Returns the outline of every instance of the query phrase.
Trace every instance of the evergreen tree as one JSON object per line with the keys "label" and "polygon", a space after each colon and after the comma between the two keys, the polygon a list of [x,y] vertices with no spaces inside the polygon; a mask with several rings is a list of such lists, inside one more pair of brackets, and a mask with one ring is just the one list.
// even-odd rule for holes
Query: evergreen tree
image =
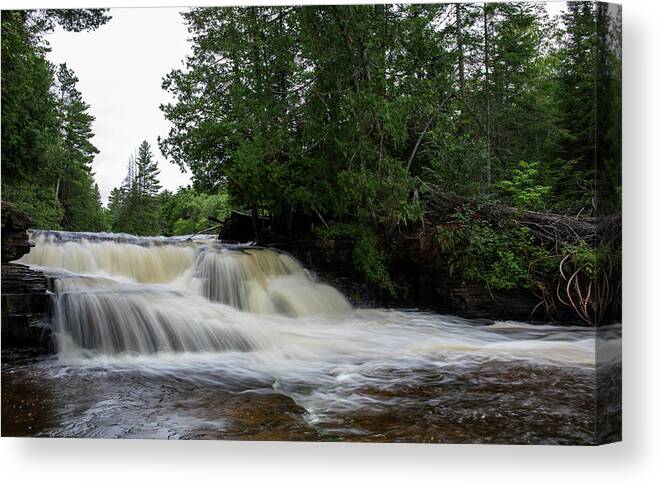
{"label": "evergreen tree", "polygon": [[32,214],[35,226],[58,228],[63,213],[55,193],[55,187],[61,158],[60,141],[56,104],[50,90],[53,80],[51,69],[44,56],[43,49],[28,28],[28,13],[24,11],[2,11],[2,154],[2,189],[3,199]]}
{"label": "evergreen tree", "polygon": [[[62,113],[56,95],[54,69],[45,57],[49,45],[43,40],[43,34],[50,31],[58,24],[67,30],[76,31],[96,28],[109,20],[105,10],[24,10],[22,11],[2,11],[2,173],[2,199],[31,214],[36,227],[60,229],[66,210],[70,215],[78,209],[62,207],[58,181],[72,171],[76,172],[76,180],[83,180],[87,175],[79,173],[79,166],[71,167],[63,127],[67,122],[61,119]],[[87,190],[91,188],[91,175],[80,185]]]}
{"label": "evergreen tree", "polygon": [[114,232],[120,232],[148,236],[158,235],[161,229],[160,210],[160,198],[157,194],[161,187],[158,180],[159,170],[148,143],[144,140],[138,149],[136,156],[130,155],[127,167],[127,174],[121,187],[112,189],[109,200],[109,218]]}
{"label": "evergreen tree", "polygon": [[90,141],[93,136],[92,125],[94,118],[88,111],[89,107],[76,87],[78,80],[73,72],[65,64],[61,64],[57,73],[57,80],[54,89],[60,124],[60,131],[63,143],[63,163],[56,187],[58,198],[64,210],[62,225],[66,230],[89,230],[103,226],[102,209],[91,171],[91,165],[98,150]]}
{"label": "evergreen tree", "polygon": [[140,197],[153,197],[158,193],[161,188],[158,178],[160,171],[157,163],[153,158],[153,154],[150,146],[146,140],[139,145],[137,156],[135,162],[137,171],[136,176],[137,191]]}
{"label": "evergreen tree", "polygon": [[553,175],[557,182],[555,190],[556,197],[565,204],[571,206],[591,206],[595,188],[593,179],[595,167],[596,133],[595,90],[597,33],[596,29],[595,8],[593,2],[568,2],[564,21],[567,28],[562,43],[558,98],[561,111],[561,124],[565,135],[562,141],[562,155],[555,165]]}

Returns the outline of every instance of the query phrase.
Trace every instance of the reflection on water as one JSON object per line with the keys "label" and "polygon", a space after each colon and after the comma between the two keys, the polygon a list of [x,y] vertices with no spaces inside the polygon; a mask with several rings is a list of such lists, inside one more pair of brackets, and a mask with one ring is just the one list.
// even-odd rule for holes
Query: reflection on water
{"label": "reflection on water", "polygon": [[[450,316],[411,311],[353,310],[337,291],[319,283],[289,255],[266,250],[221,247],[210,241],[136,240],[51,233],[35,237],[37,246],[24,261],[44,267],[55,278],[57,331],[60,351],[56,358],[3,369],[3,435],[185,438],[590,444],[595,441],[595,331],[581,327],[537,326],[519,322],[499,322],[491,325]],[[600,331],[600,375],[609,377],[615,394],[619,385],[620,325]],[[609,411],[617,421],[618,405]]]}

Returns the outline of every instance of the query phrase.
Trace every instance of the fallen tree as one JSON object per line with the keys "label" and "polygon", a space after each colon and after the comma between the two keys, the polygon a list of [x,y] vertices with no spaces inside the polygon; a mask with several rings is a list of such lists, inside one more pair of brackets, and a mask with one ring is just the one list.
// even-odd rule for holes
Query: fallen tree
{"label": "fallen tree", "polygon": [[[465,241],[472,237],[467,233],[486,227],[520,238],[523,246],[528,237],[537,249],[530,250],[527,271],[532,282],[531,289],[540,299],[534,311],[542,310],[549,319],[561,308],[569,308],[575,312],[576,316],[589,325],[596,325],[619,317],[621,306],[621,240],[622,222],[620,213],[599,217],[550,213],[524,210],[495,203],[474,200],[447,193],[430,184],[425,184],[427,210],[422,221],[423,229],[442,232],[446,247],[453,234],[459,234]],[[454,253],[467,249],[454,241],[451,249]],[[472,215],[468,221],[457,215],[468,212]],[[484,283],[489,287],[489,279],[484,277]],[[470,275],[476,272],[463,271]]]}

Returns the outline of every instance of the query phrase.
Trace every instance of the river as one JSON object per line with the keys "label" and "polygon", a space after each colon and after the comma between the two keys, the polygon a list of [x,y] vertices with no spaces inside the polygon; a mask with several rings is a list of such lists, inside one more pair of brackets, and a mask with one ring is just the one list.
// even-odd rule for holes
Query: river
{"label": "river", "polygon": [[[208,238],[140,238],[124,235],[35,231],[31,236],[36,245],[20,262],[42,269],[51,279],[57,355],[3,367],[3,434],[63,437],[90,437],[423,442],[469,443],[593,444],[599,422],[619,415],[621,325],[611,325],[599,330],[578,326],[535,325],[516,321],[473,321],[455,316],[401,309],[356,309],[335,289],[320,282],[287,253],[245,246],[227,246]],[[603,386],[597,401],[598,380]]]}

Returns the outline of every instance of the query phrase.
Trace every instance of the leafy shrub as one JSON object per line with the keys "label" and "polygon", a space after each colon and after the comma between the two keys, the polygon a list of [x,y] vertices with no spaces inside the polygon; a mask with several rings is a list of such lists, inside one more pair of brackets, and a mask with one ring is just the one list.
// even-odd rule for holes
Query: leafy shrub
{"label": "leafy shrub", "polygon": [[499,230],[480,220],[479,222],[466,226],[461,225],[441,226],[437,228],[436,241],[441,259],[440,263],[446,267],[450,275],[458,277],[464,281],[481,282],[494,289],[531,288],[533,281],[528,270],[529,261],[536,251],[526,228],[521,227]]}
{"label": "leafy shrub", "polygon": [[391,296],[395,296],[396,292],[388,270],[387,259],[385,252],[381,249],[379,240],[375,233],[370,229],[360,225],[346,224],[334,224],[327,228],[321,228],[317,229],[317,234],[323,239],[331,239],[341,237],[348,237],[355,240],[355,245],[352,254],[353,264],[360,274],[369,282],[377,285],[381,290],[385,291]]}
{"label": "leafy shrub", "polygon": [[198,193],[188,188],[184,188],[173,194],[165,192],[160,195],[161,201],[162,224],[161,233],[165,235],[185,235],[200,232],[214,224],[207,218],[211,217],[221,220],[225,219],[229,214],[229,205],[227,193],[211,194]]}
{"label": "leafy shrub", "polygon": [[504,180],[494,184],[494,187],[501,197],[508,201],[517,207],[534,210],[539,210],[544,208],[544,202],[551,190],[550,186],[542,185],[538,183],[539,177],[539,163],[520,161],[517,168],[513,170],[512,176],[511,180]]}
{"label": "leafy shrub", "polygon": [[514,220],[502,219],[495,221],[483,219],[483,204],[491,204],[486,200],[475,199],[475,203],[462,205],[450,216],[449,223],[437,226],[435,240],[439,258],[439,266],[447,270],[450,275],[465,282],[480,282],[493,289],[530,289],[540,285],[545,280],[554,278],[557,272],[560,259],[551,248],[547,248],[535,241],[528,228],[516,224]]}

